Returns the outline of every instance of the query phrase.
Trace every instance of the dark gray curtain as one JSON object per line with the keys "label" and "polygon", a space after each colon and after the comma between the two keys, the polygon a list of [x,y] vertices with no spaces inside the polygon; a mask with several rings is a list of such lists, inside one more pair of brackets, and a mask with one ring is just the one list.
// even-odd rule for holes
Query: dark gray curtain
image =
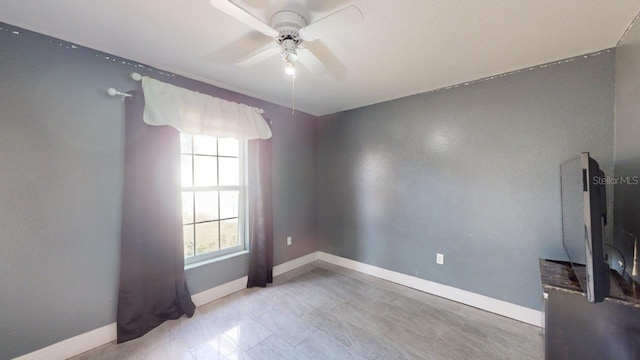
{"label": "dark gray curtain", "polygon": [[247,287],[263,287],[272,282],[273,256],[273,225],[272,202],[272,178],[271,174],[272,158],[272,147],[271,140],[251,140],[249,144],[248,164],[249,210],[250,257]]}
{"label": "dark gray curtain", "polygon": [[182,228],[180,190],[180,147],[179,132],[168,126],[149,126],[143,122],[144,98],[142,92],[132,92],[133,98],[126,101],[125,155],[120,274],[117,315],[117,342],[119,343],[140,337],[166,320],[178,318],[185,314],[191,318],[195,309],[186,285],[184,273],[184,250],[182,238]]}

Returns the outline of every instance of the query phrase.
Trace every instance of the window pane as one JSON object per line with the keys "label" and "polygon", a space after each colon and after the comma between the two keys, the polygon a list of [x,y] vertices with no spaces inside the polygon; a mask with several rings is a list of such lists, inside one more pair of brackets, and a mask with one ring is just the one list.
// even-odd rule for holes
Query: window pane
{"label": "window pane", "polygon": [[181,167],[182,187],[189,187],[193,186],[192,165],[192,155],[182,155],[181,163]]}
{"label": "window pane", "polygon": [[217,185],[217,157],[201,156],[194,156],[194,166],[195,164],[194,172],[195,176],[194,183],[195,186],[213,186]]}
{"label": "window pane", "polygon": [[180,135],[181,147],[181,153],[192,153],[192,136],[190,135],[182,134]]}
{"label": "window pane", "polygon": [[239,176],[240,178],[239,169],[239,158],[223,158],[222,156],[219,160],[220,172],[219,177],[220,185],[239,185]]}
{"label": "window pane", "polygon": [[229,218],[234,218],[238,216],[239,191],[220,191],[220,219]]}
{"label": "window pane", "polygon": [[195,195],[196,222],[214,220],[218,220],[218,192],[214,191],[205,191],[201,192],[196,192]]}
{"label": "window pane", "polygon": [[221,237],[220,243],[221,249],[232,247],[238,245],[238,219],[232,219],[228,220],[222,220],[220,224],[220,239]]}
{"label": "window pane", "polygon": [[182,214],[183,224],[194,223],[193,192],[182,192]]}
{"label": "window pane", "polygon": [[217,150],[216,137],[208,136],[193,136],[194,148],[194,154],[213,155],[217,155]]}
{"label": "window pane", "polygon": [[196,224],[196,255],[197,255],[213,251],[219,250],[218,233],[218,221],[213,221],[215,222],[211,222],[200,224]]}
{"label": "window pane", "polygon": [[239,157],[239,140],[231,138],[225,138],[223,139],[219,139],[218,145],[219,155],[224,156],[232,156]]}
{"label": "window pane", "polygon": [[194,256],[194,225],[185,225],[187,226],[183,226],[183,237],[184,245],[185,257]]}

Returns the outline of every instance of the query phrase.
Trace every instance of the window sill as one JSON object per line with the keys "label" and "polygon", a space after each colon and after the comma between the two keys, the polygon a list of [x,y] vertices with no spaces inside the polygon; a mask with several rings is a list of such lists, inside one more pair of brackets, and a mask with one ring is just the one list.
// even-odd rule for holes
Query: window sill
{"label": "window sill", "polygon": [[185,270],[189,270],[205,265],[217,262],[244,255],[250,252],[247,250],[242,250],[228,254],[216,257],[199,261],[185,265]]}

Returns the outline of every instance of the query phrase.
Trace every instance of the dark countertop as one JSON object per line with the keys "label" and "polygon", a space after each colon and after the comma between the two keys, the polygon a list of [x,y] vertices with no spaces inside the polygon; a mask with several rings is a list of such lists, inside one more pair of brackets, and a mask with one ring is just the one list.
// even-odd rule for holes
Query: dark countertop
{"label": "dark countertop", "polygon": [[[586,269],[582,266],[577,266],[572,269],[571,264],[565,261],[561,261],[544,259],[539,259],[540,270],[542,286],[545,291],[554,290],[579,294],[583,295],[584,293],[578,281],[577,275],[585,277]],[[610,301],[636,307],[640,307],[640,285],[636,283],[631,284],[623,280],[621,276],[616,272],[612,270],[612,275],[618,284],[624,295],[607,297],[604,301]]]}

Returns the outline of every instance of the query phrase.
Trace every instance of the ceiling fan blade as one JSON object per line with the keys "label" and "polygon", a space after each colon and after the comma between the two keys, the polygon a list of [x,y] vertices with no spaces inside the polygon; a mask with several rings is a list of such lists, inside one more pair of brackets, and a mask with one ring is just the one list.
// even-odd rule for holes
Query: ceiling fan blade
{"label": "ceiling fan blade", "polygon": [[237,64],[244,67],[252,66],[269,58],[279,55],[282,49],[279,47],[268,47],[268,48],[260,50],[239,61]]}
{"label": "ceiling fan blade", "polygon": [[228,15],[233,17],[265,35],[272,37],[278,36],[278,32],[253,15],[230,0],[209,0],[210,4],[214,7],[227,14]]}
{"label": "ceiling fan blade", "polygon": [[302,48],[309,49],[319,60],[320,58],[322,62],[328,70],[330,76],[336,80],[340,80],[344,78],[347,74],[347,70],[345,66],[337,56],[330,50],[325,46],[321,40],[310,42],[306,42],[301,44]]}
{"label": "ceiling fan blade", "polygon": [[301,29],[300,28],[299,34],[302,39],[306,41],[311,41],[330,33],[352,25],[363,20],[364,18],[362,13],[356,6],[352,5],[335,12],[325,17],[320,19]]}
{"label": "ceiling fan blade", "polygon": [[298,48],[299,62],[316,76],[320,76],[324,75],[328,73],[328,69],[322,61],[310,50],[306,48]]}

